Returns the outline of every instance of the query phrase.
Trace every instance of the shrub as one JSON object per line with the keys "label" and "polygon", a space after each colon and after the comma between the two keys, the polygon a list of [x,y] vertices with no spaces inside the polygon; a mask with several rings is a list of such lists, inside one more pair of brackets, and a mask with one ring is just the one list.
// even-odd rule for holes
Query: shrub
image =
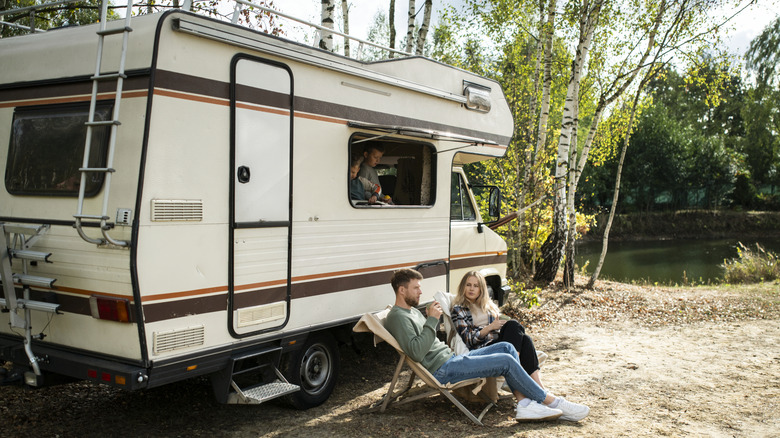
{"label": "shrub", "polygon": [[778,262],[778,256],[772,252],[764,250],[760,245],[756,244],[756,250],[751,250],[739,241],[737,246],[738,254],[737,258],[729,260],[725,260],[722,266],[725,270],[724,275],[725,282],[734,284],[739,283],[756,283],[766,281],[771,281],[780,278],[780,265]]}

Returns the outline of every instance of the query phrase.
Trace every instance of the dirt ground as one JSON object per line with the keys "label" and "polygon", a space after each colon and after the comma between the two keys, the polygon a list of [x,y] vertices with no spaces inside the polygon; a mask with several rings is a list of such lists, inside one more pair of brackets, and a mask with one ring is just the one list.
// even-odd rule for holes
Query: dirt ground
{"label": "dirt ground", "polygon": [[[217,405],[207,379],[198,379],[133,394],[83,382],[36,390],[14,386],[0,386],[0,419],[6,436],[81,437],[106,436],[193,437],[267,437],[462,436],[653,437],[658,436],[761,437],[780,436],[780,283],[743,287],[654,288],[603,282],[593,291],[578,289],[569,294],[551,286],[540,294],[541,307],[516,312],[534,338],[537,346],[551,356],[542,367],[543,380],[550,391],[591,407],[591,415],[580,422],[517,423],[512,419],[513,403],[504,399],[484,416],[485,427],[475,426],[442,396],[421,400],[382,413],[366,411],[369,406],[381,398],[392,374],[398,355],[384,344],[374,348],[369,337],[358,337],[354,346],[341,346],[342,372],[334,394],[323,406],[300,412],[276,401],[257,406]],[[469,404],[473,411],[482,407]]]}

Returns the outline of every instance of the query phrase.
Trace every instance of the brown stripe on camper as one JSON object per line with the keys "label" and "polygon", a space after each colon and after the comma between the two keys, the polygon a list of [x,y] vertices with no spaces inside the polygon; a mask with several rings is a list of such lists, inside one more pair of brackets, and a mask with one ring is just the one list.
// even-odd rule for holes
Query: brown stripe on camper
{"label": "brown stripe on camper", "polygon": [[[296,117],[311,118],[328,122],[341,123],[352,120],[381,125],[404,126],[453,133],[495,141],[501,145],[507,145],[511,138],[499,136],[484,132],[386,113],[298,96],[294,97],[294,108]],[[159,92],[158,88],[187,93],[176,97],[224,105],[228,105],[230,88],[228,83],[222,82],[216,80],[158,69],[155,73],[155,93]],[[237,91],[242,97],[242,102],[250,103],[289,110],[289,96],[285,94],[237,85]],[[198,99],[195,95],[213,98],[218,100]]]}
{"label": "brown stripe on camper", "polygon": [[493,264],[505,264],[507,259],[506,252],[493,252],[495,253],[479,254],[467,254],[455,256],[452,256],[450,263],[451,269],[462,269]]}
{"label": "brown stripe on camper", "polygon": [[[292,283],[291,298],[296,299],[380,285],[388,285],[392,274],[392,270],[374,271],[360,274],[337,277],[322,278],[325,274],[305,278],[320,277],[314,280],[302,282],[296,282]],[[144,320],[149,323],[191,315],[222,311],[227,309],[228,293],[222,293],[211,296],[187,298],[157,303],[144,303]],[[235,307],[241,307],[256,306],[286,300],[286,288],[282,286],[242,292],[234,294]],[[448,274],[445,264],[438,264],[421,268],[420,272],[427,278],[442,276]],[[408,263],[394,268],[409,267]],[[299,281],[298,277],[292,281]]]}
{"label": "brown stripe on camper", "polygon": [[[12,88],[0,89],[0,108],[48,104],[89,101],[92,90],[92,81],[86,78],[82,80],[64,83],[30,84],[21,84]],[[146,96],[149,84],[149,75],[128,77],[124,82],[123,98],[140,97]],[[115,83],[103,82],[98,86],[99,99],[110,99],[114,98],[116,87]]]}

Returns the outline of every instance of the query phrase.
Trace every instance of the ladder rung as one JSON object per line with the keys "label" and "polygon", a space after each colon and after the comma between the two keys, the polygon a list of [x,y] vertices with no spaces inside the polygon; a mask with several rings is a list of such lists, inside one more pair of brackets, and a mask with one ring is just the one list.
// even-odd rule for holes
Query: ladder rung
{"label": "ladder rung", "polygon": [[52,278],[21,274],[13,274],[14,280],[19,283],[25,286],[32,286],[48,288],[53,288],[53,283],[57,280]]}
{"label": "ladder rung", "polygon": [[28,250],[22,250],[12,249],[11,252],[12,256],[19,259],[39,261],[50,263],[52,263],[47,259],[53,254],[44,252]]}
{"label": "ladder rung", "polygon": [[111,73],[109,74],[101,74],[97,76],[93,76],[89,79],[93,80],[104,81],[112,80],[120,78],[124,79],[128,78],[126,74],[118,73]]}
{"label": "ladder rung", "polygon": [[125,32],[131,32],[134,30],[130,27],[127,26],[123,27],[119,27],[117,28],[100,30],[96,32],[99,35],[103,36],[117,34]]}
{"label": "ladder rung", "polygon": [[109,220],[110,218],[109,216],[93,215],[86,215],[83,214],[79,215],[74,215],[74,218],[86,219],[101,220]]}
{"label": "ladder rung", "polygon": [[111,168],[79,168],[80,173],[81,172],[115,172],[115,169]]}
{"label": "ladder rung", "polygon": [[[50,303],[38,301],[28,300],[22,299],[20,298],[16,300],[17,308],[28,308],[32,310],[37,310],[52,313],[57,313],[60,304]],[[8,308],[7,302],[4,298],[0,298],[0,307]]]}
{"label": "ladder rung", "polygon": [[117,125],[121,125],[121,122],[117,120],[107,120],[103,121],[99,121],[87,122],[84,124],[87,126],[104,126]]}

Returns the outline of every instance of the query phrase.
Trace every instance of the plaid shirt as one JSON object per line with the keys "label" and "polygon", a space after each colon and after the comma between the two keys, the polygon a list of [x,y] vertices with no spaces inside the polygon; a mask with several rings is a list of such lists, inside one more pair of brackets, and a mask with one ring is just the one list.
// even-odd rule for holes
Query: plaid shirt
{"label": "plaid shirt", "polygon": [[[498,338],[499,332],[495,330],[491,331],[483,338],[479,338],[479,333],[485,326],[475,326],[473,320],[472,315],[468,307],[455,305],[452,310],[451,315],[453,323],[458,333],[470,351],[480,348],[495,342]],[[488,312],[488,324],[492,323],[495,318]]]}

